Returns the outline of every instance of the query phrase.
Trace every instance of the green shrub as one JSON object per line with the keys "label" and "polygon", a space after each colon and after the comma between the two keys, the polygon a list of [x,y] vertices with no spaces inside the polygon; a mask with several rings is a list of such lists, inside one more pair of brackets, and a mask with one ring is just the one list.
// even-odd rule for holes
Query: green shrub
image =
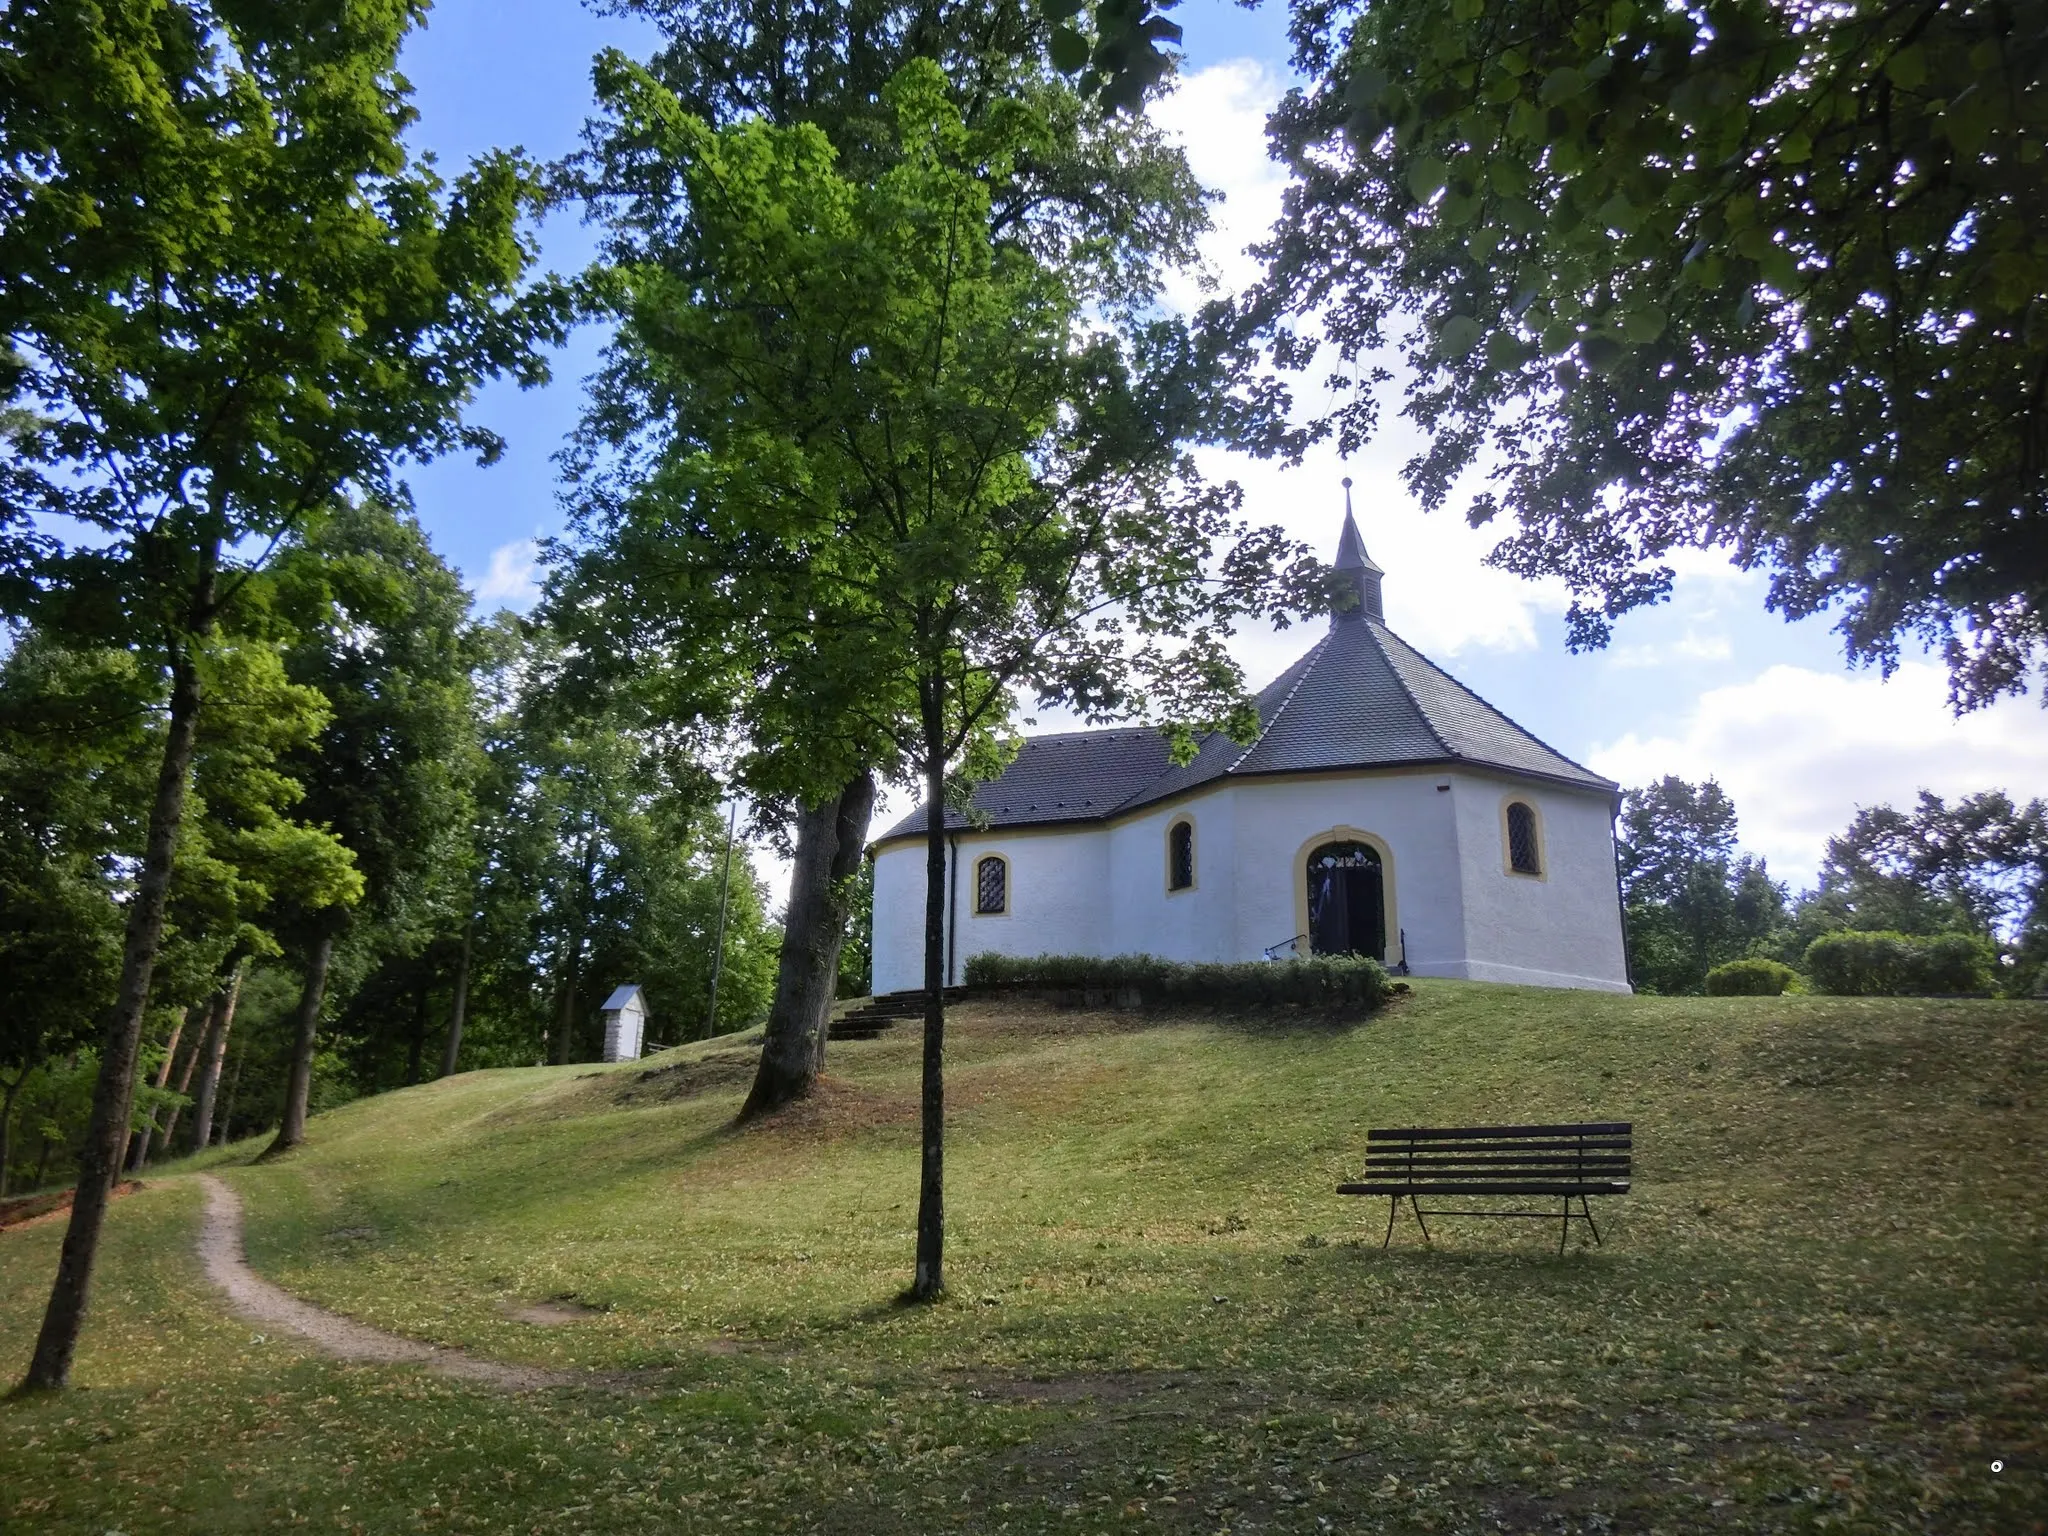
{"label": "green shrub", "polygon": [[1705,977],[1705,993],[1714,996],[1780,996],[1797,980],[1797,973],[1787,966],[1766,958],[1750,958],[1731,961],[1710,970]]}
{"label": "green shrub", "polygon": [[1135,990],[1148,1002],[1265,1007],[1292,1005],[1321,1010],[1372,1010],[1383,1004],[1393,988],[1386,970],[1376,960],[1352,957],[1320,957],[1228,964],[1183,964],[1144,954],[1097,958],[1062,954],[1019,958],[984,952],[968,958],[965,974],[967,985],[1056,990]]}
{"label": "green shrub", "polygon": [[1926,937],[1890,932],[1841,931],[1816,938],[1804,953],[1804,969],[1818,991],[1835,995],[1916,996],[1988,992],[1992,989],[1993,950],[1987,942],[1972,935],[1950,933]]}

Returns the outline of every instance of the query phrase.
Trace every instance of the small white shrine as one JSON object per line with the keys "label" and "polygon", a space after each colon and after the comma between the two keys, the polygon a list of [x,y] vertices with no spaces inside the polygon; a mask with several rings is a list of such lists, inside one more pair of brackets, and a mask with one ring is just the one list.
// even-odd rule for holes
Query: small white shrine
{"label": "small white shrine", "polygon": [[641,1057],[647,1010],[642,987],[629,983],[620,987],[601,1005],[604,1023],[603,1060],[609,1062],[637,1060]]}

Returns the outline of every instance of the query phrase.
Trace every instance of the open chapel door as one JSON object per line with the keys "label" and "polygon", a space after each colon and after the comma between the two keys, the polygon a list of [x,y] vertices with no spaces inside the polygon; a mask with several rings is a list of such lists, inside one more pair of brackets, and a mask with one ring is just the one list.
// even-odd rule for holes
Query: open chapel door
{"label": "open chapel door", "polygon": [[1377,850],[1356,840],[1323,844],[1309,854],[1306,870],[1310,948],[1316,954],[1365,956],[1385,962],[1386,932],[1383,865]]}

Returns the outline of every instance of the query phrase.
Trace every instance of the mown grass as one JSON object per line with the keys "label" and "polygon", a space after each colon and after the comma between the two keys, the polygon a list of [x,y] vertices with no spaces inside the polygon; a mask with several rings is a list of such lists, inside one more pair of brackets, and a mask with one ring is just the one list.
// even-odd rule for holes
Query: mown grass
{"label": "mown grass", "polygon": [[[174,1175],[119,1203],[74,1393],[0,1407],[0,1520],[36,1530],[588,1530],[2037,1531],[2048,1518],[2043,1103],[2048,1083],[2048,1007],[1813,999],[1632,999],[1428,983],[1365,1026],[1274,1029],[1232,1018],[1063,1013],[1015,1005],[962,1008],[949,1038],[949,1301],[902,1309],[915,1200],[916,1035],[834,1047],[828,1092],[767,1127],[731,1128],[751,1062],[744,1044],[714,1041],[633,1066],[478,1073],[323,1115],[301,1154],[249,1167],[254,1145],[210,1158],[244,1194],[255,1267],[304,1296],[389,1329],[510,1359],[593,1368],[592,1386],[507,1397],[399,1368],[342,1367],[226,1318],[190,1256],[199,1192]],[[1616,1117],[1637,1124],[1636,1191],[1596,1207],[1607,1246],[1556,1257],[1554,1227],[1448,1221],[1425,1250],[1409,1220],[1382,1255],[1384,1204],[1337,1198],[1370,1125]],[[25,1363],[61,1227],[0,1235],[0,1366]],[[539,1329],[508,1314],[548,1298],[599,1309],[570,1325]]]}

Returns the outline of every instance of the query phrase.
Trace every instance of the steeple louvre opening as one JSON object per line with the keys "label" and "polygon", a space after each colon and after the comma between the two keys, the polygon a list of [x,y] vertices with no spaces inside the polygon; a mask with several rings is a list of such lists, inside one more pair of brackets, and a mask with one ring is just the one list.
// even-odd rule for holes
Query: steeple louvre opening
{"label": "steeple louvre opening", "polygon": [[1332,613],[1332,626],[1364,620],[1385,623],[1381,585],[1384,573],[1366,551],[1353,514],[1350,495],[1352,480],[1348,476],[1342,481],[1345,491],[1345,515],[1334,567],[1357,592],[1357,604]]}

